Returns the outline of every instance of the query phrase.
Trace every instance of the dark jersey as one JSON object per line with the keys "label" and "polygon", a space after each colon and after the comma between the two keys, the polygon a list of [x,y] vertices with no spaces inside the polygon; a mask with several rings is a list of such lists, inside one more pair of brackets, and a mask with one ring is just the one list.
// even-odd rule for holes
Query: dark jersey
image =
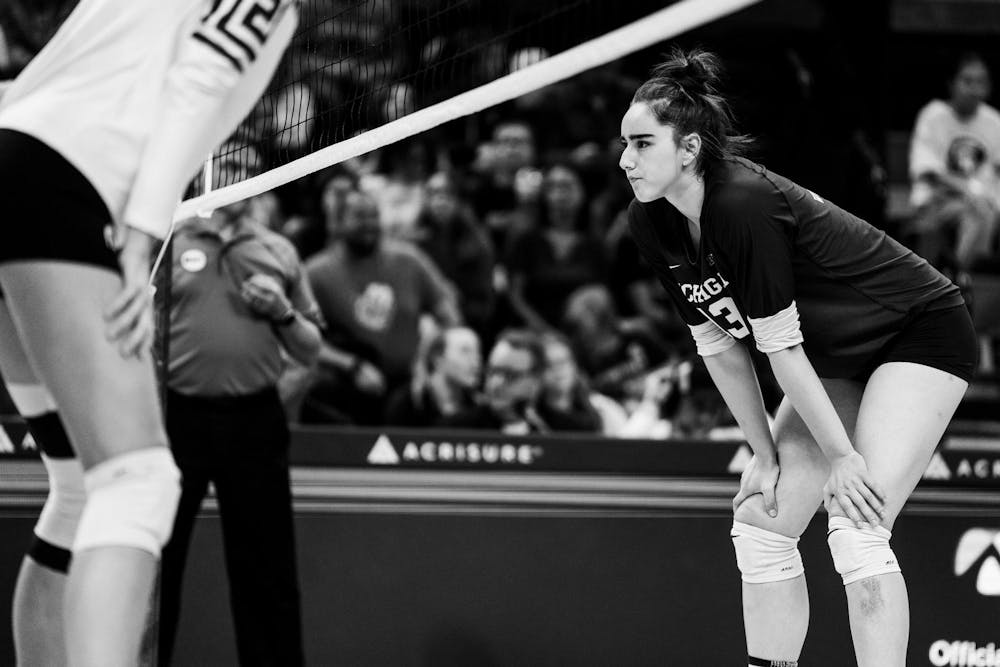
{"label": "dark jersey", "polygon": [[728,159],[706,173],[699,248],[694,247],[685,217],[665,199],[643,204],[633,200],[629,208],[630,229],[640,249],[685,320],[692,328],[710,321],[742,343],[754,340],[762,351],[769,352],[801,342],[820,377],[852,377],[862,372],[879,350],[917,313],[963,305],[958,288],[921,258],[882,232],[806,189],[745,159]]}

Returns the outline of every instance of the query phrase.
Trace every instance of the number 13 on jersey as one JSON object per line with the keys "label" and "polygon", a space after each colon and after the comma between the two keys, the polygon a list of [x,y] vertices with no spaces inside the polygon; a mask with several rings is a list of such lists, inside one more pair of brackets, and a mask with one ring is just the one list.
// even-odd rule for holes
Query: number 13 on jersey
{"label": "number 13 on jersey", "polygon": [[742,339],[750,333],[749,328],[739,312],[733,299],[727,296],[718,299],[708,304],[706,315],[735,339]]}

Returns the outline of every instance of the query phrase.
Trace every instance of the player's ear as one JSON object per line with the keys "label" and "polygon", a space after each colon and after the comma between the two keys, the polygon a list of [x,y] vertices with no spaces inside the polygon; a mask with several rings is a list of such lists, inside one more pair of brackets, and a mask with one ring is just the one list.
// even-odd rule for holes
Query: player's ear
{"label": "player's ear", "polygon": [[682,162],[683,166],[687,166],[691,165],[696,161],[701,149],[702,140],[699,134],[695,133],[690,133],[681,138],[680,145]]}

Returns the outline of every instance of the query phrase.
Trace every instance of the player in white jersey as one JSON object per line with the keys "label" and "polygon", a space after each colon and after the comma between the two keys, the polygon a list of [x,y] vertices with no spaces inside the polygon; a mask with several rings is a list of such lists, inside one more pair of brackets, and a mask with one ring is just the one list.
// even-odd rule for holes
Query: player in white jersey
{"label": "player in white jersey", "polygon": [[[57,665],[65,659],[58,654],[26,656],[21,648],[64,645],[73,665],[136,665],[160,549],[168,536],[179,492],[177,471],[166,445],[149,348],[153,330],[149,278],[151,250],[166,234],[182,190],[210,149],[222,142],[260,97],[297,25],[289,0],[82,0],[51,41],[4,93],[0,105],[0,179],[9,209],[0,233],[0,284],[5,296],[3,310],[11,316],[0,352],[4,374],[26,383],[40,378],[21,406],[51,409],[57,405],[84,472],[85,498],[80,516],[61,535],[71,535],[73,564],[65,584],[64,631],[57,622],[19,631],[19,659]],[[61,577],[23,568],[19,605],[42,608],[61,597]]]}

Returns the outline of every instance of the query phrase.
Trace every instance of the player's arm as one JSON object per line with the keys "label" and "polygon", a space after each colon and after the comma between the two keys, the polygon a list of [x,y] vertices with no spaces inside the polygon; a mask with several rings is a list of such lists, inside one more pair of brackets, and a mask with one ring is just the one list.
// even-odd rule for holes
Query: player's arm
{"label": "player's arm", "polygon": [[667,261],[658,254],[656,236],[650,233],[652,223],[641,206],[636,201],[629,206],[629,228],[640,254],[653,271],[682,319],[689,327],[698,353],[704,360],[713,380],[756,455],[766,460],[774,461],[776,456],[762,397],[753,366],[748,353],[735,339],[710,320],[686,299],[675,279]]}
{"label": "player's arm", "polygon": [[745,347],[734,342],[720,351],[702,357],[715,384],[741,429],[755,455],[762,459],[776,460],[776,453],[758,380],[750,355]]}
{"label": "player's arm", "polygon": [[173,213],[187,184],[207,154],[227,137],[252,108],[268,83],[294,31],[297,21],[295,10],[286,2],[266,2],[262,0],[229,0],[215,3],[213,11],[182,45],[165,81],[160,110],[153,124],[123,216],[125,224],[157,237],[163,238],[169,229]]}
{"label": "player's arm", "polygon": [[793,251],[791,237],[785,226],[793,224],[793,215],[785,199],[776,193],[770,193],[774,195],[741,202],[734,210],[743,212],[742,219],[731,224],[724,251],[720,248],[724,263],[732,268],[733,284],[749,319],[757,348],[767,355],[779,385],[830,463],[832,472],[824,492],[827,499],[835,498],[854,521],[864,518],[877,525],[884,496],[869,474],[863,458],[857,453],[832,403],[802,346],[803,341],[794,294],[794,276],[791,261]]}

